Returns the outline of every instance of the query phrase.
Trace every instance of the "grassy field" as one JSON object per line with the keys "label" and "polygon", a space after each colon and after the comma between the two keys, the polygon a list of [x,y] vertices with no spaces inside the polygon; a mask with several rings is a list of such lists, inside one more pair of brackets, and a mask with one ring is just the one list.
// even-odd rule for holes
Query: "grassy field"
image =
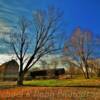
{"label": "grassy field", "polygon": [[81,86],[86,87],[84,86],[88,87],[92,86],[90,87],[100,87],[100,79],[71,79],[61,80],[57,80],[51,79],[53,80],[36,80],[28,81],[24,81],[24,85],[26,85],[31,86],[29,85],[34,86],[42,86],[53,87],[51,86],[56,87],[61,87],[72,86],[76,86],[80,87]]}
{"label": "grassy field", "polygon": [[[100,79],[67,79],[63,80],[55,79],[51,79],[47,80],[38,80],[24,81],[24,86],[38,86],[41,87],[39,86],[44,87],[95,87],[100,88]],[[17,87],[16,82],[12,81],[0,81],[0,89],[4,89],[9,88]]]}

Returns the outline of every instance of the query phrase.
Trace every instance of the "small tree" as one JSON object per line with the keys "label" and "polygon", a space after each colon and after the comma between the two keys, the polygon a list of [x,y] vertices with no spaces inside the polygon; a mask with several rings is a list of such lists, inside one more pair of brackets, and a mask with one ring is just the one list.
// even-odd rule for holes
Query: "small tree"
{"label": "small tree", "polygon": [[74,68],[73,64],[70,64],[69,68],[68,69],[69,75],[70,73],[70,75],[72,79],[74,74],[75,76],[75,66]]}
{"label": "small tree", "polygon": [[[53,7],[49,7],[48,10],[36,10],[33,14],[33,30],[32,35],[33,33],[33,38],[30,38],[32,36],[27,37],[28,33],[26,32],[30,32],[32,31],[27,31],[28,25],[26,21],[27,20],[22,19],[20,22],[20,30],[22,31],[16,30],[19,32],[15,32],[14,35],[11,36],[11,43],[10,41],[11,47],[12,47],[14,52],[20,63],[19,64],[19,72],[17,84],[19,85],[23,85],[23,81],[25,73],[38,61],[45,55],[52,53],[53,53],[58,50],[60,50],[60,49],[57,45],[56,39],[55,36],[60,32],[59,30],[61,26],[60,26],[62,14],[59,10]],[[30,56],[28,58],[26,57],[28,53],[29,52],[30,52]],[[30,43],[29,38],[31,40],[31,46]],[[25,62],[26,60],[26,64]],[[24,65],[25,63],[25,67]]]}
{"label": "small tree", "polygon": [[81,67],[74,61],[68,57],[69,56],[64,55],[61,60],[62,65],[64,65],[67,69],[67,73],[65,74],[70,74],[71,78],[73,78],[73,75],[76,74],[80,74],[81,72]]}
{"label": "small tree", "polygon": [[72,59],[72,61],[77,62],[77,66],[81,68],[84,74],[85,78],[89,79],[89,69],[88,60],[91,59],[91,58],[93,54],[93,47],[92,42],[93,44],[92,34],[91,32],[82,30],[78,27],[73,33],[69,41],[65,42],[64,49],[64,53],[66,57],[67,55],[67,57]]}
{"label": "small tree", "polygon": [[40,60],[42,67],[43,70],[47,69],[48,65],[46,61],[44,60]]}
{"label": "small tree", "polygon": [[56,70],[58,66],[59,62],[58,62],[57,58],[53,58],[51,61],[51,64],[53,68],[53,72],[51,73],[53,73],[53,77],[56,78],[58,76],[55,76]]}

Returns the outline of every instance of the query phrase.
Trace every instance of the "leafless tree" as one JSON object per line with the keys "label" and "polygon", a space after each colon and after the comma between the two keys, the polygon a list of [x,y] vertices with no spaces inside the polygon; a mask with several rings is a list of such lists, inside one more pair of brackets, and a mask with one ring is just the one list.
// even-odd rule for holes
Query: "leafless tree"
{"label": "leafless tree", "polygon": [[[27,31],[28,26],[29,26],[26,20],[22,19],[20,22],[20,27],[21,31],[18,30],[18,32],[11,36],[11,46],[13,49],[16,56],[20,62],[19,68],[20,67],[19,73],[18,80],[17,84],[19,85],[23,85],[24,76],[31,67],[44,56],[48,54],[54,53],[56,51],[60,50],[60,47],[57,46],[58,42],[56,42],[56,34],[57,36],[60,31],[61,23],[62,12],[61,12],[57,9],[53,7],[48,7],[48,10],[37,10],[34,12],[33,13],[33,28],[32,26],[33,31]],[[30,44],[30,40],[29,40],[31,36],[27,37],[28,33],[28,32],[32,32],[30,33],[34,36],[31,39],[31,46]],[[29,58],[26,57],[26,54],[29,52],[27,51],[31,51]],[[24,67],[23,69],[23,63],[24,65],[25,61],[27,61]]]}
{"label": "leafless tree", "polygon": [[57,76],[55,74],[56,70],[58,66],[59,62],[57,59],[58,58],[53,58],[51,61],[51,65],[53,68],[52,76],[53,78],[57,78]]}
{"label": "leafless tree", "polygon": [[28,55],[26,55],[28,51],[30,42],[28,35],[27,31],[28,32],[29,23],[26,19],[25,17],[22,17],[19,22],[19,26],[17,30],[18,31],[12,32],[10,34],[10,46],[17,58],[19,62],[19,67],[18,82],[19,86],[21,83],[21,79],[23,79],[23,73],[24,75],[23,70],[24,64],[27,62],[25,61],[29,58],[25,57]]}
{"label": "leafless tree", "polygon": [[47,60],[41,60],[43,59],[40,60],[42,67],[43,68],[41,69],[46,70],[48,66],[48,63],[45,61]]}
{"label": "leafless tree", "polygon": [[[82,69],[82,70],[84,74],[85,78],[89,79],[89,71],[88,60],[91,59],[91,58],[93,54],[93,47],[92,42],[93,44],[92,33],[89,31],[85,30],[85,31],[80,29],[79,27],[77,28],[76,28],[71,37],[69,41],[66,42],[65,43],[64,49],[64,53],[67,57],[72,59],[72,61],[77,62],[77,66]],[[69,45],[68,43],[69,42]]]}
{"label": "leafless tree", "polygon": [[75,74],[75,67],[71,64],[70,63],[68,70],[69,73],[71,78],[73,78],[73,77]]}

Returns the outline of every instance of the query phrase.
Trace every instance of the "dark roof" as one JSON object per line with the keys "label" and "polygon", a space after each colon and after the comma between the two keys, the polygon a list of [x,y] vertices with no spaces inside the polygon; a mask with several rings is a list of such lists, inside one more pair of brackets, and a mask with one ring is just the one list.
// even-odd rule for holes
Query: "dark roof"
{"label": "dark roof", "polygon": [[18,67],[19,66],[17,62],[13,59],[9,61],[4,63],[1,65],[0,66],[6,66],[4,67],[9,66],[17,66]]}
{"label": "dark roof", "polygon": [[[36,71],[31,71],[30,74],[32,76],[46,76],[48,72],[46,71],[48,70],[40,70]],[[65,69],[63,68],[59,68],[55,69],[52,69],[49,71],[54,72],[55,75],[60,75],[65,73]]]}

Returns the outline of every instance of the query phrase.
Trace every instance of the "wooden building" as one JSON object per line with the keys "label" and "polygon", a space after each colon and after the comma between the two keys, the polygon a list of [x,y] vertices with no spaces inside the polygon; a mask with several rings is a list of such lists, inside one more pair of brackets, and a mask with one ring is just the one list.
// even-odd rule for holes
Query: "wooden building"
{"label": "wooden building", "polygon": [[55,69],[43,70],[32,71],[31,70],[30,75],[33,79],[38,77],[39,78],[57,78],[61,75],[64,75],[65,73],[65,69],[63,68],[59,68]]}
{"label": "wooden building", "polygon": [[10,60],[12,61],[9,61],[1,65],[0,66],[0,80],[16,80],[17,79],[19,66],[17,62],[14,60]]}

